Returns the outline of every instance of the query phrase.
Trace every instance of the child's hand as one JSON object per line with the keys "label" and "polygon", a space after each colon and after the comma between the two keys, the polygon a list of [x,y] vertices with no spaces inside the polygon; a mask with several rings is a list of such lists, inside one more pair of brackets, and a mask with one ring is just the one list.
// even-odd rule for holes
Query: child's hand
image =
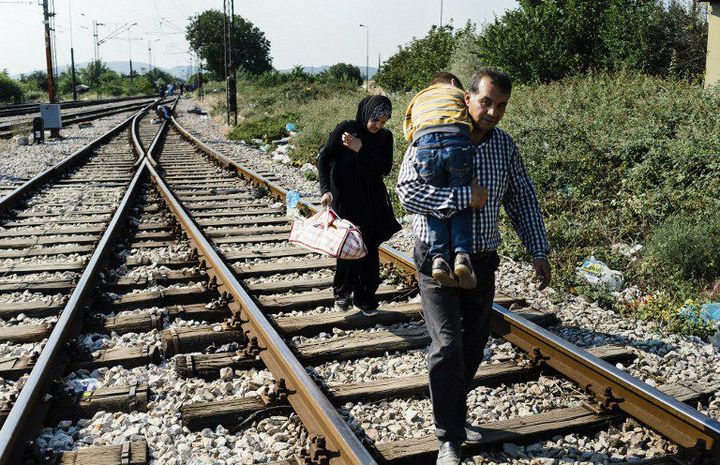
{"label": "child's hand", "polygon": [[347,132],[342,135],[342,141],[345,146],[349,148],[355,152],[359,152],[362,146],[362,141],[358,138]]}

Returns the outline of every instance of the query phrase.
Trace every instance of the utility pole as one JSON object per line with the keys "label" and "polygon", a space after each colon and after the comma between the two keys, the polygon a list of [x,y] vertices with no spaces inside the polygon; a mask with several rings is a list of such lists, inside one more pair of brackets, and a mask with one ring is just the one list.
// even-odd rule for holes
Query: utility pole
{"label": "utility pole", "polygon": [[152,41],[148,40],[148,49],[147,47],[148,53],[148,63],[149,71],[152,71],[152,57],[151,42]]}
{"label": "utility pole", "polygon": [[98,23],[97,21],[93,20],[93,26],[94,48],[94,60],[95,62],[99,61],[99,48],[98,29],[98,25],[102,25],[102,23]]}
{"label": "utility pole", "polygon": [[77,101],[76,77],[74,57],[73,39],[72,16],[71,0],[69,0],[69,10],[70,32],[70,39],[71,69],[71,73],[72,89],[73,101]]}
{"label": "utility pole", "polygon": [[381,55],[382,54],[378,53],[378,64],[376,73],[377,72],[381,71],[380,70],[381,62]]}
{"label": "utility pole", "polygon": [[202,102],[203,98],[203,85],[202,62],[202,58],[198,57],[199,58],[198,79],[198,86],[199,98]]}
{"label": "utility pole", "polygon": [[43,12],[44,20],[45,40],[48,86],[48,95],[49,103],[57,103],[57,99],[55,85],[54,70],[52,56],[51,22],[50,20],[54,13],[49,13],[48,0],[43,0]]}
{"label": "utility pole", "polygon": [[443,24],[443,0],[440,0],[440,28],[442,28]]}
{"label": "utility pole", "polygon": [[[237,104],[235,67],[233,61],[233,43],[232,39],[235,31],[234,10],[234,0],[224,0],[223,5],[224,16],[225,20],[224,25],[224,40],[225,62],[226,98],[226,112],[227,124],[230,125],[230,113],[234,113],[234,121],[237,126]],[[230,15],[228,18],[228,10]]]}

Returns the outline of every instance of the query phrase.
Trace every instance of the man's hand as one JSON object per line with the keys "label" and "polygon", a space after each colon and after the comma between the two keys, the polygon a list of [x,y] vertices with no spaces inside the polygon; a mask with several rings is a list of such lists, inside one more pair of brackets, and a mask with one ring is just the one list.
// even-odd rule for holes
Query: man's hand
{"label": "man's hand", "polygon": [[321,197],[320,202],[323,208],[327,208],[332,202],[333,198],[332,193],[328,192],[327,192]]}
{"label": "man's hand", "polygon": [[362,146],[362,141],[358,138],[347,132],[342,134],[342,141],[345,146],[349,148],[355,152],[359,152]]}
{"label": "man's hand", "polygon": [[532,264],[536,274],[536,278],[539,283],[538,287],[539,291],[545,289],[549,284],[551,280],[551,268],[549,263],[547,259],[542,258],[538,258],[533,260]]}
{"label": "man's hand", "polygon": [[476,180],[473,180],[470,185],[471,189],[471,194],[470,207],[474,209],[479,209],[483,208],[488,198],[488,190],[484,187],[477,184]]}

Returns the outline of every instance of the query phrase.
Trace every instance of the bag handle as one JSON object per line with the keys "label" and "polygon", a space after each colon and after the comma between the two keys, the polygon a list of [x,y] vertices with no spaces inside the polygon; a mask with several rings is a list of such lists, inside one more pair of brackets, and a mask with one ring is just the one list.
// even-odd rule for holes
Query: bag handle
{"label": "bag handle", "polygon": [[324,208],[322,212],[324,215],[324,229],[327,230],[327,229],[338,217],[337,213],[330,207],[329,206]]}

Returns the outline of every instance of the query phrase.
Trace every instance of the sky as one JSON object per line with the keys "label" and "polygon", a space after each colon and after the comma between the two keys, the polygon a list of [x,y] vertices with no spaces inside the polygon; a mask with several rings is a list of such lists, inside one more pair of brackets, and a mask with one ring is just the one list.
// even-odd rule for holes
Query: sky
{"label": "sky", "polygon": [[[518,5],[514,0],[235,0],[235,10],[237,14],[251,21],[264,32],[271,43],[271,55],[275,69],[287,69],[295,65],[318,66],[344,62],[364,66],[366,59],[366,30],[358,24],[369,25],[369,46],[370,66],[377,66],[378,54],[384,59],[394,54],[399,46],[425,34],[433,24],[439,24],[442,3],[443,24],[452,19],[455,26],[463,26],[469,19],[480,26]],[[138,23],[129,30],[100,45],[100,58],[104,61],[127,61],[131,55],[134,63],[149,63],[151,53],[153,65],[167,68],[191,64],[191,55],[183,34],[190,17],[208,9],[222,9],[223,0],[49,0],[55,11],[56,48],[55,53],[59,65],[69,64],[71,35],[76,64],[91,61],[94,55],[92,21],[100,22],[99,36],[101,40],[125,24]],[[37,0],[0,0],[0,70],[5,69],[12,75],[46,68],[42,10]]]}

